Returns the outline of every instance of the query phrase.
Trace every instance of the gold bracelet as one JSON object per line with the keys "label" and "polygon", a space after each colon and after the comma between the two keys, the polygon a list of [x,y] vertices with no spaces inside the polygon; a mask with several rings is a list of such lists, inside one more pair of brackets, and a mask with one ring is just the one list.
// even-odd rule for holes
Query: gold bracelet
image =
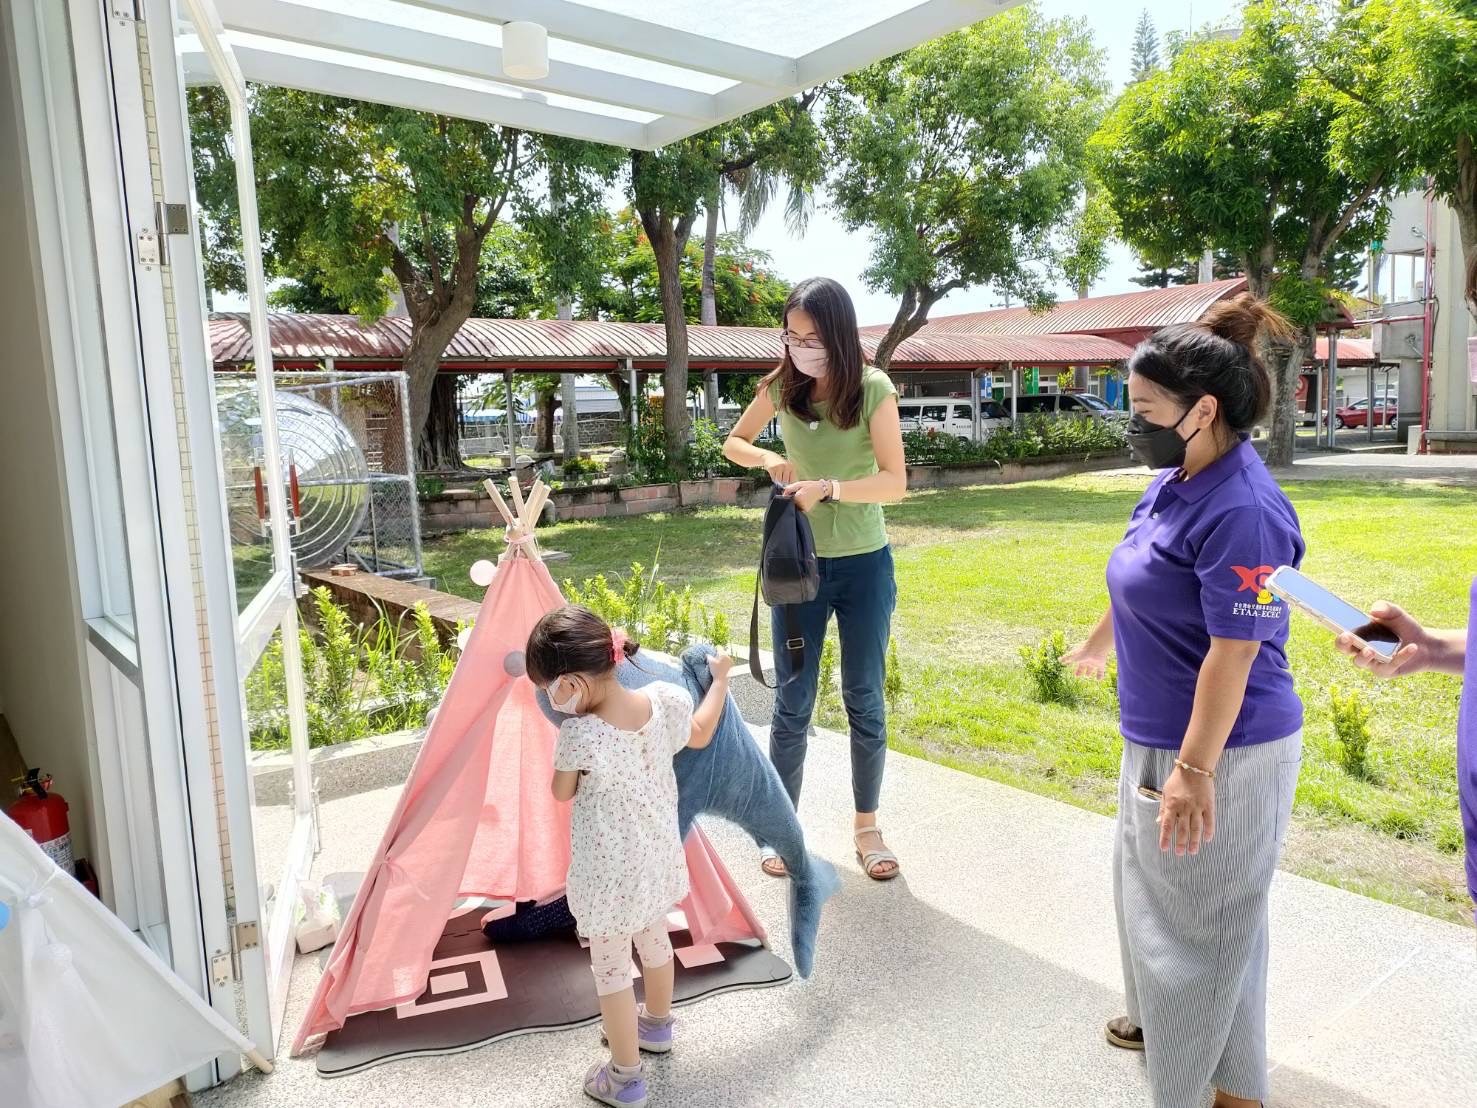
{"label": "gold bracelet", "polygon": [[1191,764],[1179,758],[1175,758],[1173,764],[1178,768],[1209,778],[1214,779],[1216,775],[1213,770],[1206,770]]}

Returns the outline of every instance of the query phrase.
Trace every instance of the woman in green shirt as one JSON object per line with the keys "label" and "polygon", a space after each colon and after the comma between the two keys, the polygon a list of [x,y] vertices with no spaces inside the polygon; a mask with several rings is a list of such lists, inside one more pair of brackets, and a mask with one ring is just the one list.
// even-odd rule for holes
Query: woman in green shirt
{"label": "woman in green shirt", "polygon": [[[816,697],[821,649],[831,614],[836,616],[840,641],[842,692],[850,727],[856,853],[865,872],[875,880],[890,880],[900,872],[897,857],[886,847],[876,821],[887,743],[883,690],[886,653],[896,595],[893,565],[881,505],[901,500],[906,492],[906,471],[895,389],[885,373],[865,364],[853,304],[844,288],[828,278],[812,278],[796,284],[785,306],[784,361],[765,380],[725,444],[725,457],[741,467],[764,468],[810,518],[819,562],[820,590],[814,602],[791,607],[789,629],[805,639],[803,670],[792,674],[779,619],[771,618],[777,689],[769,753],[792,800],[798,805],[810,722]],[[753,444],[757,436],[777,416],[788,458]],[[767,849],[762,860],[767,874],[784,876],[782,861]]]}

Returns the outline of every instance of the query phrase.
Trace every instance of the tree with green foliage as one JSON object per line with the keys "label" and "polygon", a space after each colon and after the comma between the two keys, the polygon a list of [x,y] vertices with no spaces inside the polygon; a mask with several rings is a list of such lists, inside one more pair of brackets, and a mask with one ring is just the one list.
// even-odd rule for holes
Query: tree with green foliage
{"label": "tree with green foliage", "polygon": [[[665,396],[685,396],[688,383],[687,315],[681,278],[682,262],[696,219],[715,194],[722,179],[757,165],[806,189],[821,177],[823,145],[810,111],[819,93],[814,89],[655,151],[631,150],[629,189],[633,209],[639,216],[657,263],[667,350],[663,379]],[[668,455],[676,472],[682,472],[689,421],[685,404],[664,405],[664,426]]]}
{"label": "tree with green foliage", "polygon": [[[572,319],[576,292],[599,282],[601,260],[596,245],[596,232],[607,219],[602,197],[624,166],[625,155],[623,150],[574,140],[549,137],[541,145],[541,167],[547,179],[547,205],[523,214],[522,221],[535,245],[545,284],[554,295],[554,314],[561,320]],[[575,410],[576,374],[563,374],[551,388],[546,380],[539,392],[540,424],[540,449],[552,449],[552,425],[556,390],[565,399],[564,452],[566,460],[579,456],[579,436]]]}
{"label": "tree with green foliage", "polygon": [[[480,259],[473,316],[481,318],[519,319],[547,314],[550,304],[549,290],[544,282],[544,273],[536,264],[533,244],[522,229],[511,224],[499,223],[488,233]],[[296,313],[353,314],[353,305],[330,291],[322,274],[315,269],[309,269],[277,284],[268,293],[268,301],[274,308]]]}
{"label": "tree with green foliage", "polygon": [[1090,295],[1092,285],[1109,266],[1108,249],[1115,235],[1116,217],[1105,194],[1089,182],[1084,192],[1081,207],[1076,211],[1067,227],[1058,250],[1060,266],[1064,277],[1081,299]]}
{"label": "tree with green foliage", "polygon": [[[1199,259],[1175,259],[1161,264],[1157,264],[1141,254],[1139,258],[1142,272],[1137,276],[1129,278],[1131,282],[1143,288],[1163,288],[1197,283],[1199,278]],[[1212,280],[1218,281],[1238,276],[1242,274],[1242,259],[1232,252],[1223,248],[1212,248]]]}
{"label": "tree with green foliage", "polygon": [[[424,470],[460,465],[457,437],[445,416],[432,420],[438,368],[444,349],[478,305],[484,245],[500,218],[536,211],[543,198],[532,188],[543,162],[554,156],[547,140],[506,127],[272,87],[250,89],[260,213],[269,275],[313,278],[335,300],[366,320],[384,315],[398,290],[412,326],[403,365],[410,384],[410,416],[419,464]],[[229,156],[229,116],[220,90],[204,88],[191,91],[191,126],[196,139],[197,192],[213,226],[229,229],[236,201]],[[230,275],[217,265],[211,278],[228,281]]]}
{"label": "tree with green foliage", "polygon": [[1107,88],[1102,54],[1082,21],[1045,19],[1035,8],[1022,6],[864,69],[842,80],[842,94],[828,99],[825,117],[833,163],[830,191],[834,207],[849,231],[869,230],[873,247],[864,278],[869,287],[900,297],[899,308],[876,354],[877,365],[885,369],[897,345],[923,327],[932,306],[953,290],[987,284],[1031,305],[1045,307],[1060,260],[1053,238],[1070,219],[1084,183],[1083,148],[1101,115]]}
{"label": "tree with green foliage", "polygon": [[[657,259],[643,225],[631,210],[602,219],[592,240],[597,262],[598,281],[576,293],[575,308],[583,318],[636,322],[663,322],[665,316]],[[779,326],[790,285],[773,271],[770,255],[746,246],[738,235],[720,235],[714,248],[714,314],[719,326]],[[690,239],[682,254],[679,273],[684,318],[689,324],[701,321],[704,249]],[[609,374],[608,381],[619,397],[625,417],[629,420],[629,382],[623,374]],[[725,399],[734,399],[740,376],[731,374],[722,377],[720,391]],[[701,386],[692,374],[687,381],[689,391]]]}
{"label": "tree with green foliage", "polygon": [[1403,145],[1413,169],[1432,180],[1434,190],[1456,213],[1465,262],[1465,303],[1477,325],[1477,5],[1470,0],[1372,0],[1349,8],[1343,43],[1345,56],[1319,70],[1342,109],[1333,136],[1333,154],[1346,173],[1363,174],[1394,145]]}
{"label": "tree with green foliage", "polygon": [[[580,311],[590,318],[644,322],[662,322],[664,310],[657,259],[648,235],[634,213],[628,209],[605,221],[596,233],[604,239],[596,246],[601,258],[600,285],[583,290],[576,301]],[[774,272],[769,254],[746,246],[738,235],[719,235],[714,258],[715,322],[721,326],[778,326],[790,285]],[[682,254],[678,270],[683,317],[689,322],[698,322],[702,308],[704,249],[696,240],[689,240]]]}
{"label": "tree with green foliage", "polygon": [[1159,41],[1155,27],[1148,10],[1144,8],[1136,26],[1132,47],[1132,69],[1131,82],[1138,82],[1145,79],[1160,68]]}
{"label": "tree with green foliage", "polygon": [[1340,251],[1361,251],[1384,230],[1387,199],[1406,175],[1402,150],[1391,140],[1376,154],[1373,143],[1359,173],[1336,168],[1331,145],[1338,128],[1357,124],[1352,101],[1332,95],[1318,70],[1344,54],[1339,13],[1313,0],[1259,0],[1248,5],[1240,37],[1203,39],[1186,46],[1168,70],[1127,88],[1091,143],[1095,172],[1110,195],[1123,239],[1149,258],[1194,258],[1211,244],[1239,255],[1252,293],[1270,299],[1297,326],[1296,339],[1277,350],[1269,465],[1288,465],[1292,461],[1296,429],[1294,393],[1303,364],[1313,348],[1316,326],[1334,310],[1332,267]]}

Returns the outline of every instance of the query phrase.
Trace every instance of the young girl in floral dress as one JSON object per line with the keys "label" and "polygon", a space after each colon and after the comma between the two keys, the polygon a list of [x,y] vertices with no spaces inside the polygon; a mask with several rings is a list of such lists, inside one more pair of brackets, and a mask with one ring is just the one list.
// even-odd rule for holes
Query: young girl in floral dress
{"label": "young girl in floral dress", "polygon": [[[687,691],[662,681],[631,691],[617,682],[616,665],[639,649],[587,608],[570,605],[546,614],[531,634],[526,650],[527,676],[546,692],[553,708],[566,716],[555,750],[552,789],[558,800],[573,800],[571,862],[567,884],[568,906],[590,942],[592,967],[611,1059],[591,1067],[583,1085],[588,1096],[615,1108],[642,1108],[649,1099],[639,1051],[666,1052],[672,1047],[673,954],[665,917],[688,893],[688,878],[678,826],[678,794],[671,758],[684,747],[704,748],[711,740],[726,700],[731,659],[721,654],[709,659],[714,682],[695,712]],[[642,961],[646,1002],[638,1013],[631,976],[633,943]]]}

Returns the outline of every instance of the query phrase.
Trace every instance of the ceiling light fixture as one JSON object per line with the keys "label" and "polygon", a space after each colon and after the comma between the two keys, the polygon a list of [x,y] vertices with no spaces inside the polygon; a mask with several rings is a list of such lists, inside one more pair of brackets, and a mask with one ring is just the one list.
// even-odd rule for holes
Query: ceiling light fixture
{"label": "ceiling light fixture", "polygon": [[525,21],[506,22],[502,28],[502,66],[504,74],[509,78],[523,80],[537,80],[547,78],[549,71],[547,30],[543,25]]}

